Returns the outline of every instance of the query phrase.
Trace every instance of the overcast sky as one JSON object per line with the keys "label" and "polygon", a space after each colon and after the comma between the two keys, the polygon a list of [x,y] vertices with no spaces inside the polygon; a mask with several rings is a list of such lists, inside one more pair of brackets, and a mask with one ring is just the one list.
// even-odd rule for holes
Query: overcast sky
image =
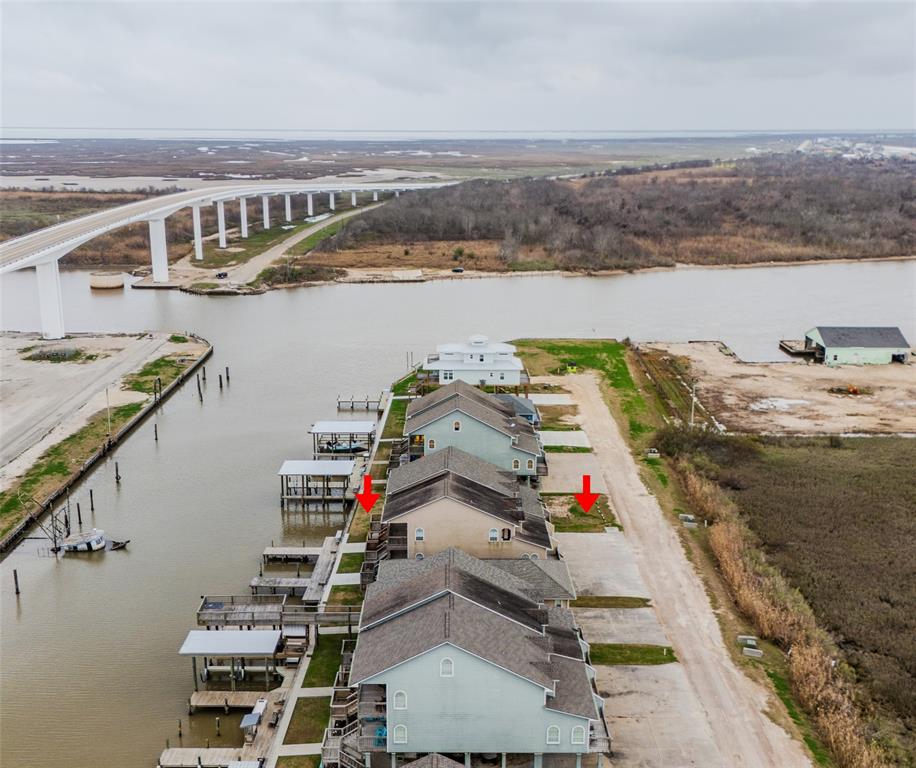
{"label": "overcast sky", "polygon": [[841,129],[914,128],[916,114],[916,3],[857,2],[422,3],[162,2],[2,2],[2,126],[99,127],[108,129],[237,128],[384,130],[612,131],[617,130]]}

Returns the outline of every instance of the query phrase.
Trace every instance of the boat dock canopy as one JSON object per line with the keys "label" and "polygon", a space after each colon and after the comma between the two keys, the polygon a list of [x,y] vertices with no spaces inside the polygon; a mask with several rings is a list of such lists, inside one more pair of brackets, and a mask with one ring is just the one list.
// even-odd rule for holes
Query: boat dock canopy
{"label": "boat dock canopy", "polygon": [[334,435],[358,435],[362,436],[374,434],[376,430],[376,421],[351,421],[343,420],[341,421],[318,421],[313,424],[309,430],[309,434]]}
{"label": "boat dock canopy", "polygon": [[281,476],[298,476],[349,477],[353,472],[356,461],[350,460],[285,460],[277,474]]}
{"label": "boat dock canopy", "polygon": [[205,630],[190,630],[178,654],[184,656],[245,657],[269,657],[275,654],[280,643],[281,635],[279,630],[210,631]]}

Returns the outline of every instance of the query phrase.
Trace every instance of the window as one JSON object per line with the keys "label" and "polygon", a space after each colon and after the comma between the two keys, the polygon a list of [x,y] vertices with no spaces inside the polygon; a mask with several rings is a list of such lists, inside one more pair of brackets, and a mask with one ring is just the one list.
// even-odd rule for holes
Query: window
{"label": "window", "polygon": [[480,354],[479,357],[479,362],[484,362],[484,358],[485,359],[483,354]]}
{"label": "window", "polygon": [[525,560],[530,560],[530,555],[527,553],[523,553],[522,555],[522,559]]}
{"label": "window", "polygon": [[407,744],[407,730],[406,726],[402,724],[397,724],[393,730],[393,744]]}
{"label": "window", "polygon": [[499,538],[499,531],[495,528],[491,528],[488,534],[488,538],[489,542],[498,542]]}
{"label": "window", "polygon": [[442,372],[442,380],[445,381],[452,381],[453,379],[453,371],[448,370]]}
{"label": "window", "polygon": [[427,445],[429,450],[433,450],[436,448],[436,444],[435,439],[429,439]]}
{"label": "window", "polygon": [[530,559],[533,560],[538,560],[539,558],[538,554],[536,553],[531,553],[530,555]]}
{"label": "window", "polygon": [[453,430],[458,433],[461,429],[461,423],[458,419],[453,422]]}
{"label": "window", "polygon": [[551,744],[553,745],[560,744],[560,729],[557,725],[552,725],[547,728],[546,741],[547,744]]}
{"label": "window", "polygon": [[505,373],[501,372],[499,375],[500,382],[505,380]]}
{"label": "window", "polygon": [[585,728],[582,726],[573,726],[571,733],[571,744],[585,744]]}
{"label": "window", "polygon": [[399,690],[394,693],[393,702],[393,708],[396,710],[407,710],[407,696],[405,691]]}
{"label": "window", "polygon": [[422,561],[425,557],[423,553],[416,553],[415,558],[415,560],[420,561]]}
{"label": "window", "polygon": [[512,470],[516,470],[520,469],[520,461],[517,459],[513,459],[512,464]]}
{"label": "window", "polygon": [[502,537],[503,541],[507,541],[511,540],[512,534],[512,530],[509,528],[502,528]]}
{"label": "window", "polygon": [[421,542],[425,540],[425,531],[423,527],[419,527],[415,529],[415,541]]}
{"label": "window", "polygon": [[533,470],[534,468],[534,460],[530,459],[528,459],[526,465],[528,470]]}
{"label": "window", "polygon": [[440,677],[454,677],[454,663],[452,659],[447,656],[440,661]]}

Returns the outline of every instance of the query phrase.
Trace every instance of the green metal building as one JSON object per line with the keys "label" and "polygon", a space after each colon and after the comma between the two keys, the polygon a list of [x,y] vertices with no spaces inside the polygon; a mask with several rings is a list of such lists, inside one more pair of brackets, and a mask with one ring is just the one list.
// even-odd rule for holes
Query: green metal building
{"label": "green metal building", "polygon": [[833,327],[819,326],[808,331],[805,336],[805,351],[814,354],[815,360],[830,366],[849,365],[885,364],[895,362],[907,363],[910,356],[910,346],[898,327]]}

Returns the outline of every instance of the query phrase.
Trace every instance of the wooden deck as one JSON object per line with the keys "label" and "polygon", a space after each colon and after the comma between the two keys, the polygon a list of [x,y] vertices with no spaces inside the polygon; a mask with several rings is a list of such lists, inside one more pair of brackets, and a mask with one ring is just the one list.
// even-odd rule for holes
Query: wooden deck
{"label": "wooden deck", "polygon": [[273,546],[265,548],[262,554],[262,559],[265,564],[271,562],[309,562],[318,559],[323,551],[323,547],[276,547]]}
{"label": "wooden deck", "polygon": [[170,748],[163,751],[159,758],[159,767],[164,768],[197,768],[201,766],[205,768],[226,768],[230,763],[241,760],[242,748]]}
{"label": "wooden deck", "polygon": [[190,703],[192,710],[208,708],[228,709],[252,709],[260,698],[265,697],[265,692],[261,691],[197,691],[191,694]]}
{"label": "wooden deck", "polygon": [[298,596],[304,595],[312,580],[308,577],[273,577],[257,576],[251,579],[250,584],[253,595],[265,595],[263,594]]}

